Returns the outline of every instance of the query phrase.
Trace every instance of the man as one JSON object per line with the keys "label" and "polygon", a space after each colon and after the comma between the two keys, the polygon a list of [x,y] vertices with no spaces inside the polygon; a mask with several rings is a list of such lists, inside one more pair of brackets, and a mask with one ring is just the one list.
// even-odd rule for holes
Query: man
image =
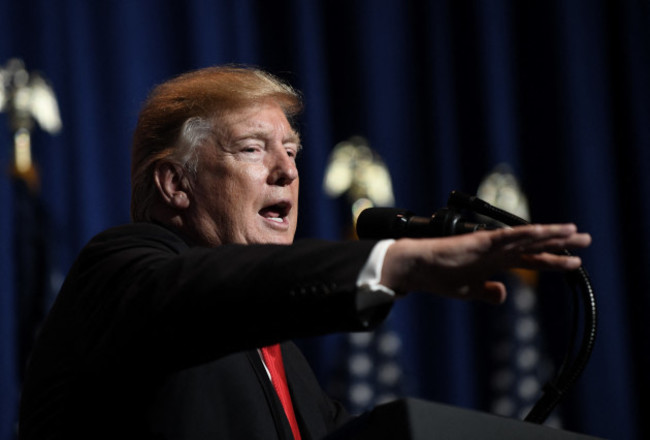
{"label": "man", "polygon": [[[371,329],[385,317],[395,299],[412,290],[499,303],[505,299],[505,286],[488,280],[493,273],[512,267],[571,270],[580,266],[580,259],[548,253],[567,247],[586,247],[591,239],[571,225],[532,226],[437,239],[334,243],[315,241],[293,242],[297,221],[299,179],[295,159],[301,148],[299,135],[290,123],[302,108],[297,92],[268,74],[249,68],[219,67],[190,72],[157,87],[143,107],[134,136],[132,174],[132,224],[101,233],[86,246],[72,268],[42,330],[29,364],[23,395],[19,432],[22,439],[132,438],[187,439],[319,439],[349,419],[345,411],[323,393],[303,357],[289,339],[335,332]],[[268,353],[281,342],[281,355]],[[271,357],[285,361],[278,366]]]}

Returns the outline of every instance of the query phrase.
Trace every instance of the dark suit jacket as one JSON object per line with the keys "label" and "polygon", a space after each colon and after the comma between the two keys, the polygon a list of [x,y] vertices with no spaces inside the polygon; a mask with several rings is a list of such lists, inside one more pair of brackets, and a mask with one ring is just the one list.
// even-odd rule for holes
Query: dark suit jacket
{"label": "dark suit jacket", "polygon": [[[365,242],[333,243],[309,240],[289,246],[271,245],[227,245],[212,249],[190,245],[177,234],[158,225],[141,223],[115,228],[98,235],[84,248],[71,270],[42,329],[27,370],[22,399],[19,431],[21,439],[133,438],[188,439],[291,439],[288,423],[255,348],[291,338],[320,335],[331,332],[365,330],[380,322],[390,310],[390,303],[361,313],[356,306],[355,281],[374,243]],[[323,437],[346,419],[344,411],[324,394],[299,350],[291,343],[282,344],[289,386],[304,439]]]}

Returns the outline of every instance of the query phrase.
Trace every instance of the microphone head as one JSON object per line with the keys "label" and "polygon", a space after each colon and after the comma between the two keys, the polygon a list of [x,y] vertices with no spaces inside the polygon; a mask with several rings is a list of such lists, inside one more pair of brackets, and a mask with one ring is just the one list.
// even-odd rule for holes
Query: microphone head
{"label": "microphone head", "polygon": [[362,239],[374,239],[399,238],[404,236],[409,218],[413,216],[412,212],[407,210],[396,208],[380,207],[378,208],[368,208],[361,212],[357,220],[356,227],[357,235]]}

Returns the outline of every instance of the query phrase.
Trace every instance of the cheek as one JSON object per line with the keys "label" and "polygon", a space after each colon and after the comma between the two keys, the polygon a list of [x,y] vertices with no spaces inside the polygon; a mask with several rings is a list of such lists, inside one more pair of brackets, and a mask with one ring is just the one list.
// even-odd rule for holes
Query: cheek
{"label": "cheek", "polygon": [[247,209],[252,204],[257,204],[263,195],[264,186],[266,181],[266,173],[256,167],[248,167],[240,172],[231,174],[223,183],[227,186],[228,198],[230,202],[236,206],[236,209]]}
{"label": "cheek", "polygon": [[260,190],[266,179],[266,172],[263,167],[247,165],[238,167],[234,169],[229,169],[224,172],[219,180],[219,186],[216,190],[226,192],[229,198],[233,199],[240,202],[252,199],[253,195],[259,194]]}
{"label": "cheek", "polygon": [[250,166],[243,170],[241,178],[244,182],[252,186],[257,187],[264,184],[267,180],[269,174],[267,168],[262,165],[258,165],[254,166]]}

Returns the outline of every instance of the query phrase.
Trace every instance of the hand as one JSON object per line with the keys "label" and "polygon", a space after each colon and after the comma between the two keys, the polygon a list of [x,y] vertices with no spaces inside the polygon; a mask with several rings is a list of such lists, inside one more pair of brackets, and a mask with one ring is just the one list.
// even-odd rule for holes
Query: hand
{"label": "hand", "polygon": [[522,268],[538,270],[574,270],[582,265],[579,257],[562,255],[554,253],[566,249],[587,247],[592,242],[589,234],[577,232],[576,226],[572,224],[530,225],[490,231],[484,231],[444,238],[422,239],[400,239],[391,245],[386,254],[382,271],[381,284],[398,292],[423,291],[464,299],[476,299],[493,303],[502,303],[506,297],[506,289],[503,283],[488,280],[495,274],[511,268]]}

